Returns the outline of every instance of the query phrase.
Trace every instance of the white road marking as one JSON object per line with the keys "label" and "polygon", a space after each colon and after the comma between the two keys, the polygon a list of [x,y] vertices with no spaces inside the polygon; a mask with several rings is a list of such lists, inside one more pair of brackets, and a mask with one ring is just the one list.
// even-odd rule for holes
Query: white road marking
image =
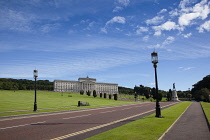
{"label": "white road marking", "polygon": [[111,111],[99,112],[102,113],[107,113],[117,111],[115,110],[111,110]]}
{"label": "white road marking", "polygon": [[[119,119],[119,120],[108,123],[94,127],[87,129],[76,132],[62,136],[55,138],[54,138],[50,140],[59,140],[71,137],[76,135],[81,134],[94,130],[104,127],[117,123],[123,121],[136,117],[147,113],[155,111],[155,109],[153,109],[148,111],[147,111],[139,114],[128,117],[121,119]],[[162,108],[172,105],[176,104],[177,103],[174,103],[160,107]]]}
{"label": "white road marking", "polygon": [[73,117],[63,118],[64,119],[69,119],[82,117],[86,116],[90,116],[92,114],[89,114],[85,115],[77,116]]}
{"label": "white road marking", "polygon": [[[17,119],[30,118],[36,117],[47,116],[56,115],[61,114],[65,114],[79,112],[83,112],[93,110],[99,110],[109,108],[115,108],[125,106],[134,105],[141,104],[143,103],[134,103],[136,104],[131,104],[121,105],[111,106],[105,107],[93,108],[85,110],[81,110],[69,112],[62,112],[58,111],[58,113],[52,112],[52,114],[45,114],[30,116],[26,116],[22,117],[19,115],[15,115],[13,116],[17,118],[9,118],[1,119],[0,121],[13,120]],[[33,115],[31,114],[26,114],[29,115]],[[16,117],[16,116],[20,116],[21,117]]]}
{"label": "white road marking", "polygon": [[41,122],[34,123],[26,124],[14,126],[2,128],[0,128],[0,130],[2,130],[14,128],[21,127],[25,126],[38,124],[47,122],[45,121]]}

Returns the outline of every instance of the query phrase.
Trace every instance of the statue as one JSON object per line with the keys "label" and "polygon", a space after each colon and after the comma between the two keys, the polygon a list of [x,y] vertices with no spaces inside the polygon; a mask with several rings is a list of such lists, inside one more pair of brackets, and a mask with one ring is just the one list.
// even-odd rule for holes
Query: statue
{"label": "statue", "polygon": [[175,89],[175,83],[173,83],[173,89]]}
{"label": "statue", "polygon": [[172,96],[172,101],[179,101],[176,90],[175,85],[175,83],[173,83],[173,87]]}

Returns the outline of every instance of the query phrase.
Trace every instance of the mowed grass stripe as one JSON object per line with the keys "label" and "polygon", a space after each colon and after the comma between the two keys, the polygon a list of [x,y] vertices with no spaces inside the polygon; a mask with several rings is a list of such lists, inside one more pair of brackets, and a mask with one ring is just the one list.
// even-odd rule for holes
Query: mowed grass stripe
{"label": "mowed grass stripe", "polygon": [[158,139],[173,123],[185,110],[191,103],[192,102],[182,102],[166,109],[162,110],[162,116],[165,118],[159,118],[153,117],[156,115],[154,114],[150,115],[138,120],[127,124],[122,126],[105,132],[87,139],[85,140],[102,140],[106,139],[113,140],[135,140],[144,139],[151,140]]}
{"label": "mowed grass stripe", "polygon": [[[81,95],[78,93],[63,93],[63,97],[62,95],[61,97],[62,93],[56,92],[41,91],[37,91],[37,100],[38,112],[43,112],[60,111],[67,110],[80,109],[96,107],[109,106],[117,105],[130,104],[135,102],[122,101],[116,100],[106,98],[106,99],[98,97],[94,98],[93,96]],[[0,90],[0,112],[5,112],[7,113],[0,113],[0,116],[6,116],[24,114],[35,113],[37,112],[33,112],[34,96],[34,91],[19,91],[13,92],[15,91]],[[78,108],[77,105],[78,105],[78,101],[89,102],[91,106],[82,107]],[[6,112],[8,111],[17,111],[20,110],[28,110],[30,111],[19,112]],[[48,110],[38,110],[40,109],[46,109]],[[58,108],[56,109],[49,109],[50,108]],[[61,108],[63,107],[68,107],[66,108]]]}
{"label": "mowed grass stripe", "polygon": [[206,102],[201,102],[202,107],[206,116],[206,117],[208,120],[209,126],[210,124],[210,103]]}

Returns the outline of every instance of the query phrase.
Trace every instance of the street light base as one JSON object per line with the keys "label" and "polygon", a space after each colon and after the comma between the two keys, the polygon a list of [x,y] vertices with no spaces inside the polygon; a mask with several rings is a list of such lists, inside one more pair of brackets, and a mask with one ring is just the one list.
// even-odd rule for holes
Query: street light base
{"label": "street light base", "polygon": [[34,110],[32,111],[37,111],[37,104],[34,104]]}
{"label": "street light base", "polygon": [[155,117],[162,118],[161,114],[160,107],[156,107],[156,113]]}

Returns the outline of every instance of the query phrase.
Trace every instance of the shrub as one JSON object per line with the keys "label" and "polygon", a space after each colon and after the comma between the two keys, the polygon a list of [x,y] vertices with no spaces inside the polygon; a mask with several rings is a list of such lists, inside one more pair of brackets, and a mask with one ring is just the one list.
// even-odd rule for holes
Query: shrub
{"label": "shrub", "polygon": [[93,93],[94,98],[97,97],[96,90],[94,90]]}
{"label": "shrub", "polygon": [[106,98],[106,93],[104,93],[104,98]]}
{"label": "shrub", "polygon": [[109,93],[109,99],[113,98],[112,97],[111,93],[110,95]]}
{"label": "shrub", "polygon": [[114,100],[117,100],[118,99],[117,94],[114,94]]}
{"label": "shrub", "polygon": [[91,93],[88,89],[87,94],[89,97]]}
{"label": "shrub", "polygon": [[100,98],[102,98],[103,94],[101,92],[100,94]]}
{"label": "shrub", "polygon": [[80,95],[84,95],[84,91],[82,90],[80,90]]}

